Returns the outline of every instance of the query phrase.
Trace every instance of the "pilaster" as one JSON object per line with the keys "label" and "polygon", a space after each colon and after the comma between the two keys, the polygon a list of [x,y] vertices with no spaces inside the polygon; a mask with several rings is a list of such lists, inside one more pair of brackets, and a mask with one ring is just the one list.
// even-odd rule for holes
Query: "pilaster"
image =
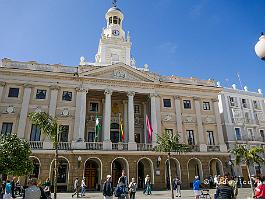
{"label": "pilaster", "polygon": [[128,121],[129,121],[128,123],[129,135],[128,150],[137,150],[137,146],[135,141],[134,128],[134,98],[133,100],[135,93],[132,91],[131,91],[127,93],[128,99]]}
{"label": "pilaster", "polygon": [[6,82],[2,82],[1,80],[0,85],[0,102],[1,102],[3,94],[3,90],[6,84]]}
{"label": "pilaster", "polygon": [[110,139],[110,131],[111,113],[111,100],[112,90],[110,89],[106,89],[104,93],[105,95],[104,113],[103,122],[103,131],[104,135],[103,142],[103,150],[111,150],[112,148],[112,143]]}
{"label": "pilaster", "polygon": [[179,141],[180,143],[184,143],[184,138],[183,134],[184,135],[182,122],[181,107],[180,97],[178,96],[174,96],[175,101],[176,117],[177,132],[179,135]]}
{"label": "pilaster", "polygon": [[157,108],[156,99],[158,96],[159,95],[155,93],[151,93],[150,95],[151,101],[151,123],[153,131],[152,134],[152,143],[153,147],[157,145],[157,135],[156,135],[158,132],[158,127],[157,112]]}

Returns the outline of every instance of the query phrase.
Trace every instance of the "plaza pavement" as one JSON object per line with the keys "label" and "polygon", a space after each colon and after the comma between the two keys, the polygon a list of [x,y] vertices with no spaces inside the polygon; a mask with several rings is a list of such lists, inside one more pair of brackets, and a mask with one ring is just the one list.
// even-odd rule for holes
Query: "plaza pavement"
{"label": "plaza pavement", "polygon": [[[171,198],[170,191],[153,191],[153,192],[151,196],[147,196],[143,195],[142,191],[138,191],[136,194],[136,199],[146,199],[150,198],[155,199],[169,199]],[[250,188],[242,188],[244,189],[239,189],[239,194],[237,198],[238,199],[248,199],[252,198],[251,196],[251,192]],[[102,193],[98,192],[96,193],[86,193],[86,196],[82,198],[99,199],[103,199]],[[187,199],[194,199],[193,192],[192,190],[183,190],[182,193],[182,197],[180,198]],[[59,193],[57,198],[60,199],[72,199],[71,193]],[[215,191],[216,190],[212,189],[210,191],[211,199],[213,199],[213,195]],[[115,199],[116,199],[116,197],[112,198]],[[73,197],[76,198],[76,197],[77,196]]]}

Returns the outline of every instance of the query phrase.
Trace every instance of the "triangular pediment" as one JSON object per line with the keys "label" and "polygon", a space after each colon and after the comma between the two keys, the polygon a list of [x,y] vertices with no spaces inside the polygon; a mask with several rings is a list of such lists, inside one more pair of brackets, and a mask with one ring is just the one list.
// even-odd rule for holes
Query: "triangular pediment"
{"label": "triangular pediment", "polygon": [[117,64],[115,64],[107,66],[99,67],[93,70],[86,71],[82,72],[81,76],[86,77],[95,77],[101,79],[109,79],[133,81],[149,82],[153,82],[156,81],[156,77],[154,75],[148,74],[148,73],[134,68],[125,64],[119,63]]}

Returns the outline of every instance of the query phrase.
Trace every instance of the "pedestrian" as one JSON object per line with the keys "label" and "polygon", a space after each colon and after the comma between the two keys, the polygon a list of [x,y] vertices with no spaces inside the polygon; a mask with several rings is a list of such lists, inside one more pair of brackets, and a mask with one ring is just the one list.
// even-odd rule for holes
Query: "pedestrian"
{"label": "pedestrian", "polygon": [[5,194],[5,190],[6,182],[7,181],[3,180],[1,186],[0,194],[0,198],[3,199],[3,195]]}
{"label": "pedestrian", "polygon": [[38,186],[37,188],[37,179],[35,178],[33,178],[29,180],[29,186],[26,190],[25,188],[25,193],[24,198],[27,199],[40,199],[41,197],[41,190],[40,190]]}
{"label": "pedestrian", "polygon": [[46,178],[45,182],[43,184],[44,188],[44,192],[47,198],[51,198],[51,194],[50,189],[51,184],[49,178]]}
{"label": "pedestrian", "polygon": [[129,194],[130,192],[129,196],[130,194],[130,199],[135,199],[136,189],[137,191],[137,183],[135,182],[135,178],[132,178],[132,180],[129,185]]}
{"label": "pedestrian", "polygon": [[84,196],[85,196],[86,189],[85,178],[86,177],[84,177],[81,182],[81,197]]}
{"label": "pedestrian", "polygon": [[39,188],[41,192],[41,199],[47,199],[47,197],[45,193],[43,188],[42,187],[41,181],[39,181],[37,185],[38,189]]}
{"label": "pedestrian", "polygon": [[219,186],[217,188],[215,196],[215,199],[233,199],[234,197],[234,193],[232,187],[231,188],[228,184],[228,180],[226,178],[222,177],[221,177],[219,182]]}
{"label": "pedestrian", "polygon": [[72,197],[75,195],[77,195],[77,198],[79,198],[79,188],[80,184],[79,186],[79,180],[77,176],[74,182],[74,194],[73,192]]}
{"label": "pedestrian", "polygon": [[103,193],[104,199],[112,199],[113,197],[113,190],[114,192],[113,188],[111,175],[107,175],[106,180],[103,185]]}
{"label": "pedestrian", "polygon": [[262,178],[260,178],[259,182],[256,188],[255,189],[255,197],[258,199],[265,199],[265,186],[264,181],[265,181],[264,177]]}
{"label": "pedestrian", "polygon": [[195,180],[193,182],[193,189],[195,197],[195,199],[199,199],[200,195],[201,195],[200,190],[201,183],[199,179],[199,176],[195,176]]}
{"label": "pedestrian", "polygon": [[233,199],[236,199],[238,194],[238,190],[237,183],[234,179],[236,179],[232,176],[231,176],[228,182],[228,185],[232,188],[234,195]]}
{"label": "pedestrian", "polygon": [[173,187],[176,192],[176,197],[181,197],[181,185],[182,183],[179,177],[176,177],[173,182]]}
{"label": "pedestrian", "polygon": [[118,183],[117,187],[120,187],[122,190],[122,194],[117,198],[122,199],[124,198],[129,199],[128,192],[129,191],[128,186],[128,178],[127,178],[125,170],[122,170],[122,176],[118,179]]}
{"label": "pedestrian", "polygon": [[7,180],[5,184],[5,192],[3,196],[3,199],[12,199],[12,186],[10,182],[10,180]]}
{"label": "pedestrian", "polygon": [[11,192],[12,198],[16,198],[15,193],[15,181],[16,177],[14,175],[11,182]]}
{"label": "pedestrian", "polygon": [[144,194],[147,195],[151,195],[152,194],[151,185],[151,180],[149,175],[146,175],[145,181],[145,185]]}

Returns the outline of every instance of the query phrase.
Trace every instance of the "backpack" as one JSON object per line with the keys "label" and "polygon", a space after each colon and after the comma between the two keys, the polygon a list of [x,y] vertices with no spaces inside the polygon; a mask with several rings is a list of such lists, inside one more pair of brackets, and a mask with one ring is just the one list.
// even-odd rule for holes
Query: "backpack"
{"label": "backpack", "polygon": [[7,194],[10,194],[11,192],[11,184],[10,183],[6,183],[5,190]]}
{"label": "backpack", "polygon": [[121,195],[122,193],[123,195],[123,187],[119,185],[117,185],[116,189],[115,187],[114,193],[115,197],[120,197]]}

